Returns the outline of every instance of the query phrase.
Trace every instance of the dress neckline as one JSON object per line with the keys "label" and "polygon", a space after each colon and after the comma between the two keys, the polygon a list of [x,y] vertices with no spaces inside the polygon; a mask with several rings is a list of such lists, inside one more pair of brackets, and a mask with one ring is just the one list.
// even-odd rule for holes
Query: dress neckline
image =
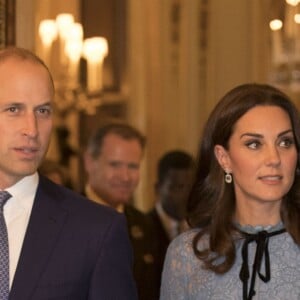
{"label": "dress neckline", "polygon": [[249,234],[255,234],[262,231],[265,231],[269,233],[280,230],[284,228],[284,225],[282,221],[281,221],[275,225],[242,225],[236,222],[234,223],[238,230]]}

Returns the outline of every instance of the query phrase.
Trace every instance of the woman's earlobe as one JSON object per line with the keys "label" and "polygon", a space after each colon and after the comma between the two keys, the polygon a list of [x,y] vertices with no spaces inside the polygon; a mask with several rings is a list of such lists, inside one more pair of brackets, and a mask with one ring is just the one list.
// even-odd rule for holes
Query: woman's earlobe
{"label": "woman's earlobe", "polygon": [[219,145],[215,145],[214,148],[214,153],[217,160],[219,164],[225,172],[226,169],[228,169],[227,164],[228,166],[228,155],[226,150],[223,146]]}

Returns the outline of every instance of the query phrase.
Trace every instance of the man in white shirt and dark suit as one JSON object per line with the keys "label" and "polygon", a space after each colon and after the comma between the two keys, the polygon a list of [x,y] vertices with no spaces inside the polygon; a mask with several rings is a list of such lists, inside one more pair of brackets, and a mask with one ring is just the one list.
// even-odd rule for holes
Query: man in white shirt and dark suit
{"label": "man in white shirt and dark suit", "polygon": [[84,156],[84,164],[87,175],[87,180],[85,188],[85,194],[90,199],[94,201],[111,207],[126,217],[129,234],[134,255],[134,262],[133,269],[138,291],[139,300],[156,300],[159,296],[159,287],[155,284],[157,281],[157,261],[154,255],[156,245],[153,234],[153,230],[150,218],[140,211],[135,208],[132,203],[134,193],[138,185],[140,177],[140,168],[145,145],[145,137],[135,128],[129,124],[120,121],[112,120],[104,120],[88,139],[88,144]]}
{"label": "man in white shirt and dark suit", "polygon": [[[47,150],[52,129],[54,85],[49,71],[42,61],[28,50],[17,48],[8,48],[0,51],[0,193],[10,195],[5,203],[3,211],[5,222],[1,222],[7,228],[9,260],[5,268],[9,268],[9,276],[5,277],[1,268],[1,284],[7,280],[8,291],[0,290],[0,299],[10,300],[28,300],[65,299],[80,300],[137,299],[136,290],[131,270],[132,264],[132,254],[124,218],[113,210],[91,202],[82,196],[54,183],[38,174],[37,170]],[[1,265],[5,261],[0,253]],[[7,243],[2,235],[1,243]]]}

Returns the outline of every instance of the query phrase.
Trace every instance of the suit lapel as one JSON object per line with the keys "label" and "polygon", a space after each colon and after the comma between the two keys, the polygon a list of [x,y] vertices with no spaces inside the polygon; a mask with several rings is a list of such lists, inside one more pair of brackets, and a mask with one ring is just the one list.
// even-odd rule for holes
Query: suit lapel
{"label": "suit lapel", "polygon": [[32,295],[40,277],[49,260],[48,259],[52,252],[68,213],[60,206],[61,200],[57,198],[62,196],[60,194],[56,194],[54,190],[58,187],[52,185],[45,179],[41,178],[35,198],[21,253],[17,267],[10,295],[10,300],[24,299],[23,300],[31,299]]}

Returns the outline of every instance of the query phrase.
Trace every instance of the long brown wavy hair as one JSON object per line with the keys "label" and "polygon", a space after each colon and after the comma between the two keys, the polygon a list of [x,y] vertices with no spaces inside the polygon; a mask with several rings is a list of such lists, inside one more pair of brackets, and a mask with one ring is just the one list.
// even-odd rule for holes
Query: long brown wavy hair
{"label": "long brown wavy hair", "polygon": [[[235,210],[235,196],[232,184],[224,184],[224,172],[214,154],[214,145],[221,145],[226,149],[236,123],[247,111],[256,106],[278,106],[288,113],[292,125],[298,156],[298,160],[294,182],[289,192],[285,195],[281,205],[281,218],[287,230],[296,243],[300,245],[300,174],[299,169],[300,122],[298,110],[288,96],[276,88],[268,84],[243,84],[228,92],[218,103],[210,115],[205,126],[200,143],[195,181],[188,202],[187,213],[187,220],[192,228],[202,228],[194,238],[193,247],[195,255],[204,262],[205,267],[219,274],[227,272],[232,266],[235,260],[234,234],[236,230],[233,224],[233,217]],[[198,249],[197,245],[200,239],[208,233],[209,243],[207,249]]]}

